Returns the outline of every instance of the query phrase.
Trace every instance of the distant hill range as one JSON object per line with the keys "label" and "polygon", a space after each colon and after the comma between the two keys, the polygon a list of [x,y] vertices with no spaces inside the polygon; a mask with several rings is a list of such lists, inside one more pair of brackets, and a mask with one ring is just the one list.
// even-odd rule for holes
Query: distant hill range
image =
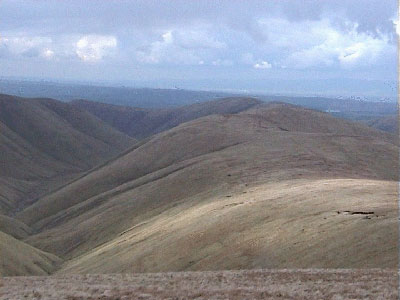
{"label": "distant hill range", "polygon": [[[165,89],[143,88],[119,87],[112,87],[78,84],[69,84],[55,83],[43,81],[38,82],[30,81],[23,81],[0,79],[0,93],[16,95],[22,97],[45,97],[52,98],[64,101],[69,101],[79,99],[83,99],[117,105],[128,106],[139,108],[152,109],[168,109],[226,97],[244,97],[244,94],[213,91],[195,91],[180,89]],[[278,101],[297,105],[326,112],[330,112],[336,116],[354,120],[364,120],[383,117],[387,115],[397,115],[397,102],[374,102],[362,101],[355,99],[320,97],[285,96],[267,95],[260,95],[254,94],[253,96],[264,101]]]}
{"label": "distant hill range", "polygon": [[118,87],[100,86],[92,85],[45,82],[4,80],[0,80],[0,93],[16,95],[22,97],[40,97],[52,98],[64,101],[68,101],[78,99],[84,99],[112,104],[145,108],[168,108],[192,104],[198,102],[202,102],[221,97],[227,97],[233,95],[232,93],[197,91],[184,90],[182,89],[164,89],[142,88]]}

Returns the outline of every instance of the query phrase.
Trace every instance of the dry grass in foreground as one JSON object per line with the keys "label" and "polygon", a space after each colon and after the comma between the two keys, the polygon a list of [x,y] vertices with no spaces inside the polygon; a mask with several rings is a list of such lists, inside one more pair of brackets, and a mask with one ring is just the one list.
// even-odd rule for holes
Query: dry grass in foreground
{"label": "dry grass in foreground", "polygon": [[322,270],[311,269],[307,270],[256,270],[234,271],[199,272],[129,274],[87,275],[64,275],[45,277],[5,277],[0,280],[0,299],[115,299],[243,299],[386,299],[398,299],[398,273],[394,270],[381,270],[377,269],[363,270],[351,270],[335,269]]}

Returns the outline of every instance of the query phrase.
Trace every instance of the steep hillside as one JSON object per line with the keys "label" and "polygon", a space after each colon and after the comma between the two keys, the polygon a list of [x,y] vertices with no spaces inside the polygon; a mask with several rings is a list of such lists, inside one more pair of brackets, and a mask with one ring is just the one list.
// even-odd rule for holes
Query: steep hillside
{"label": "steep hillside", "polygon": [[331,179],[327,180],[292,180],[269,184],[262,184],[210,195],[205,199],[199,195],[179,202],[173,207],[128,228],[110,241],[75,258],[65,264],[60,272],[65,273],[102,273],[163,271],[244,269],[257,268],[395,268],[397,264],[397,244],[398,236],[396,203],[394,199],[397,195],[397,184],[372,180]]}
{"label": "steep hillside", "polygon": [[32,234],[32,229],[25,224],[21,222],[14,218],[0,214],[0,228],[3,233],[5,233],[17,239],[23,239],[27,237],[31,234]]}
{"label": "steep hillside", "polygon": [[17,215],[18,219],[29,225],[36,233],[25,240],[32,245],[55,254],[67,260],[59,272],[110,272],[190,270],[272,267],[394,267],[397,263],[397,205],[398,149],[390,136],[362,125],[336,119],[326,114],[285,104],[273,103],[234,114],[208,116],[184,123],[144,141],[129,152],[67,186],[41,199]]}
{"label": "steep hillside", "polygon": [[217,100],[199,103],[172,109],[146,109],[127,107],[82,100],[78,100],[70,102],[75,106],[88,111],[115,128],[137,139],[141,139],[174,127],[182,123],[212,114],[235,114],[253,107],[262,103],[262,102],[253,98],[225,98]]}
{"label": "steep hillside", "polygon": [[55,271],[62,261],[62,260],[54,255],[39,250],[0,231],[0,276],[18,276],[30,274],[31,275],[47,275]]}
{"label": "steep hillside", "polygon": [[367,125],[380,130],[386,131],[391,133],[398,134],[399,124],[398,115],[390,115],[383,117],[374,119],[367,121],[366,122]]}
{"label": "steep hillside", "polygon": [[117,154],[132,144],[132,140],[103,123],[92,115],[69,104],[50,99],[25,99],[4,95],[0,95],[0,121],[15,133],[33,146],[49,156],[54,158],[59,161],[75,166],[87,168],[92,167],[101,162],[103,162],[105,157],[111,157]]}
{"label": "steep hillside", "polygon": [[[22,201],[27,202],[36,195],[45,192],[49,186],[57,184],[65,174],[77,174],[81,169],[59,161],[37,149],[6,126],[0,121],[0,183],[0,212],[6,213],[15,210]],[[41,183],[42,180],[47,181],[45,185]]]}
{"label": "steep hillside", "polygon": [[35,198],[59,185],[67,182],[78,174],[95,166],[115,156],[133,144],[133,139],[117,131],[92,115],[71,105],[50,99],[24,99],[0,94],[0,212],[8,213],[25,204],[32,202]]}

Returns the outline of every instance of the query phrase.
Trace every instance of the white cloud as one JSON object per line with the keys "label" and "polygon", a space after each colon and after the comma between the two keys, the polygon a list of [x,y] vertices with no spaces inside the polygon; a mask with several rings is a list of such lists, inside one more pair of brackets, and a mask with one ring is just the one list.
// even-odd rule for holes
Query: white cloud
{"label": "white cloud", "polygon": [[52,44],[52,38],[38,36],[28,37],[23,36],[9,37],[6,36],[0,39],[0,46],[5,49],[9,55],[18,56],[32,57],[36,57],[40,56],[43,50],[47,47]]}
{"label": "white cloud", "polygon": [[385,42],[377,39],[365,39],[364,41],[351,43],[348,47],[341,49],[338,57],[339,61],[342,66],[349,67],[358,64],[362,64],[366,65],[374,63],[380,55],[384,50],[385,46]]}
{"label": "white cloud", "polygon": [[197,28],[179,29],[171,29],[159,34],[159,40],[153,41],[137,48],[136,55],[139,62],[151,64],[158,64],[162,63],[173,64],[200,65],[212,60],[214,65],[230,65],[233,63],[228,60],[219,60],[214,57],[218,55],[218,51],[225,48],[226,44],[219,41],[214,37],[205,28]]}
{"label": "white cloud", "polygon": [[226,59],[219,59],[212,61],[212,63],[211,64],[215,66],[231,66],[233,65],[233,61]]}
{"label": "white cloud", "polygon": [[259,63],[254,64],[253,68],[254,67],[256,69],[268,69],[272,68],[272,65],[266,61],[262,61]]}
{"label": "white cloud", "polygon": [[59,61],[60,59],[69,60],[78,58],[86,62],[94,62],[100,60],[105,56],[111,53],[117,44],[116,38],[112,36],[91,35],[81,36],[65,36],[54,38],[39,36],[16,36],[8,35],[0,39],[0,48],[3,56],[18,58],[19,57],[23,57],[27,59],[39,58],[48,60],[55,59]]}
{"label": "white cloud", "polygon": [[[346,68],[369,66],[377,63],[386,53],[390,52],[392,47],[385,36],[373,36],[363,32],[358,32],[357,28],[358,24],[352,24],[352,28],[347,30],[342,30],[335,28],[327,21],[319,21],[316,26],[311,28],[308,32],[304,32],[303,37],[308,37],[308,45],[303,44],[303,47],[299,47],[295,50],[295,45],[292,45],[293,51],[282,61],[282,65],[291,68],[329,67],[338,66]],[[292,30],[288,28],[289,33]]]}
{"label": "white cloud", "polygon": [[175,42],[179,47],[189,49],[222,49],[226,48],[226,44],[218,40],[208,31],[204,29],[191,29],[187,30],[175,30],[173,33]]}
{"label": "white cloud", "polygon": [[47,59],[49,59],[53,58],[55,54],[53,50],[49,49],[44,49],[42,53],[42,56]]}
{"label": "white cloud", "polygon": [[82,37],[77,41],[76,46],[76,54],[82,61],[87,62],[95,62],[101,60],[105,56],[110,54],[117,46],[117,40],[114,36],[94,35],[87,35]]}
{"label": "white cloud", "polygon": [[137,58],[140,62],[144,63],[155,64],[159,63],[162,61],[167,61],[171,58],[168,54],[168,52],[172,52],[174,49],[172,31],[165,31],[161,36],[161,41],[155,41],[146,46],[140,48],[137,52]]}
{"label": "white cloud", "polygon": [[391,20],[394,26],[395,30],[398,36],[399,34],[400,36],[400,23],[399,18],[395,18],[397,17],[394,18]]}
{"label": "white cloud", "polygon": [[162,34],[163,42],[167,44],[172,44],[173,42],[173,40],[172,31],[167,31],[166,33]]}

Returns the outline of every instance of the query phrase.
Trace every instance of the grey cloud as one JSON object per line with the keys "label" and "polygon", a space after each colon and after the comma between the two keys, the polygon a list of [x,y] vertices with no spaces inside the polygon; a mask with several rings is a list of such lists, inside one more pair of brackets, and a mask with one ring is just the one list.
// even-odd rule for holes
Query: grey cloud
{"label": "grey cloud", "polygon": [[210,0],[194,1],[179,0],[171,1],[164,0],[110,1],[94,0],[86,2],[68,0],[64,1],[6,1],[0,3],[1,10],[0,12],[2,28],[6,29],[30,27],[42,26],[42,30],[50,31],[76,31],[83,32],[99,30],[103,32],[116,30],[136,28],[160,28],[173,25],[186,25],[200,21],[208,20],[214,23],[231,23],[240,26],[248,27],[252,19],[262,16],[273,16],[282,15],[293,21],[310,20],[316,20],[327,14],[332,16],[341,15],[360,24],[360,30],[367,30],[374,31],[378,29],[385,31],[392,30],[389,19],[395,15],[397,4],[396,0],[349,0],[345,1],[329,0],[308,0],[302,1],[284,0],[262,1],[258,0],[250,1],[231,0],[217,1]]}

